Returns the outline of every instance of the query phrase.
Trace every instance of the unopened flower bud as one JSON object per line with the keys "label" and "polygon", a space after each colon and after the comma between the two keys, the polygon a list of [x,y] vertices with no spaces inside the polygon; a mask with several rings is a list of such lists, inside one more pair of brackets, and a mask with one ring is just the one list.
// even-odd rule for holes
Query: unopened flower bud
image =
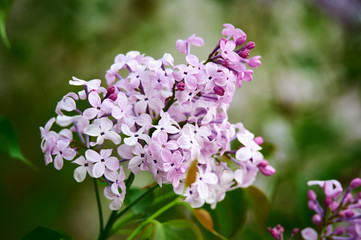
{"label": "unopened flower bud", "polygon": [[314,210],[312,211],[317,211],[317,205],[315,201],[311,200],[309,202],[308,200],[308,205],[309,209]]}
{"label": "unopened flower bud", "polygon": [[181,82],[178,82],[180,83],[176,83],[178,84],[176,85],[178,90],[180,91],[184,91],[185,89],[185,83]]}
{"label": "unopened flower bud", "polygon": [[351,181],[350,186],[353,190],[354,189],[360,186],[361,184],[361,179],[359,178],[355,178]]}
{"label": "unopened flower bud", "polygon": [[257,165],[257,167],[262,168],[266,167],[267,165],[268,167],[268,161],[264,159]]}
{"label": "unopened flower bud", "polygon": [[326,197],[324,201],[324,203],[325,207],[329,207],[332,203],[332,198],[330,197]]}
{"label": "unopened flower bud", "polygon": [[299,231],[299,229],[298,228],[294,228],[292,231],[292,235],[293,233],[294,235],[298,233]]}
{"label": "unopened flower bud", "polygon": [[322,219],[320,215],[319,214],[315,214],[312,218],[312,222],[316,225],[319,225],[321,223]]}
{"label": "unopened flower bud", "polygon": [[308,199],[311,201],[315,201],[317,197],[316,193],[312,190],[309,190],[308,193]]}
{"label": "unopened flower bud", "polygon": [[115,87],[114,86],[110,86],[107,90],[107,94],[111,94],[115,92]]}
{"label": "unopened flower bud", "polygon": [[248,58],[249,56],[249,49],[245,49],[245,50],[239,52],[239,56],[243,58]]}
{"label": "unopened flower bud", "polygon": [[259,137],[255,137],[254,140],[256,143],[256,144],[260,145],[264,144],[262,143],[264,142],[262,137],[258,136]]}
{"label": "unopened flower bud", "polygon": [[275,174],[276,171],[275,168],[269,165],[265,167],[260,167],[259,169],[262,174],[266,176],[270,176],[274,174]]}
{"label": "unopened flower bud", "polygon": [[246,39],[247,39],[247,35],[243,34],[245,35],[243,35],[237,39],[236,38],[236,42],[235,40],[237,46],[239,46],[245,43]]}
{"label": "unopened flower bud", "polygon": [[344,233],[344,229],[340,226],[336,228],[332,234],[335,235],[342,235]]}
{"label": "unopened flower bud", "polygon": [[256,68],[261,65],[261,60],[260,62],[261,56],[256,56],[251,58],[250,57],[248,64],[250,67],[255,68]]}
{"label": "unopened flower bud", "polygon": [[117,98],[117,94],[115,93],[111,93],[108,98],[113,101],[115,101]]}
{"label": "unopened flower bud", "polygon": [[215,86],[214,89],[214,91],[217,95],[222,96],[224,95],[225,91],[222,87],[218,86]]}
{"label": "unopened flower bud", "polygon": [[248,42],[245,46],[246,48],[250,50],[254,48],[255,47],[255,43],[252,41],[250,42]]}
{"label": "unopened flower bud", "polygon": [[350,209],[349,209],[345,211],[345,216],[348,218],[350,218],[354,216],[354,211]]}
{"label": "unopened flower bud", "polygon": [[345,211],[341,210],[341,212],[340,210],[338,214],[341,218],[345,217]]}

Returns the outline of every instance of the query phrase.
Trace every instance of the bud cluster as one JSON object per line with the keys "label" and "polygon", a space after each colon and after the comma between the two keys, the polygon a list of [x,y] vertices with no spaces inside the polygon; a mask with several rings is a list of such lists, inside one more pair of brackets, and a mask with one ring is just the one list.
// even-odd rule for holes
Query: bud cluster
{"label": "bud cluster", "polygon": [[[135,51],[117,55],[114,62],[105,75],[107,87],[103,86],[101,80],[97,79],[86,81],[74,77],[69,83],[82,89],[76,93],[72,92],[65,95],[56,107],[57,118],[51,118],[41,131],[42,140],[41,147],[44,154],[46,164],[53,162],[56,169],[60,170],[63,166],[64,159],[78,165],[74,172],[74,178],[81,183],[87,175],[105,181],[108,185],[104,190],[104,195],[111,200],[110,208],[114,210],[121,208],[126,192],[125,182],[127,168],[135,175],[143,171],[149,172],[158,184],[172,184],[174,192],[185,197],[185,201],[195,208],[207,203],[213,207],[224,198],[226,192],[239,187],[248,187],[254,182],[258,171],[267,176],[274,174],[276,170],[269,165],[260,152],[263,139],[255,136],[243,127],[243,123],[231,124],[228,120],[227,110],[232,100],[236,84],[239,88],[243,81],[251,81],[253,71],[247,67],[255,68],[260,65],[260,56],[249,58],[250,51],[255,46],[253,42],[246,43],[246,35],[242,30],[234,28],[231,24],[224,24],[223,36],[206,61],[200,62],[198,58],[190,53],[191,46],[203,46],[203,39],[194,35],[185,40],[177,40],[176,45],[180,52],[186,55],[186,64],[174,65],[174,58],[168,53],[158,60]],[[52,130],[54,122],[62,128],[59,132]],[[236,142],[236,149],[231,149],[231,142]]]}
{"label": "bud cluster", "polygon": [[[315,240],[319,239],[324,240],[328,239],[343,240],[354,240],[361,239],[361,192],[358,192],[358,194],[352,195],[352,190],[359,187],[361,184],[361,178],[354,178],[344,193],[341,185],[337,180],[319,181],[309,181],[307,185],[319,185],[323,190],[325,197],[322,205],[317,199],[317,195],[313,190],[309,190],[308,195],[308,207],[315,212],[314,216],[312,217],[312,221],[316,226],[317,231],[312,228],[305,228],[300,232],[304,240]],[[274,238],[279,240],[283,238],[283,228],[280,226],[272,229],[269,228],[269,231]]]}

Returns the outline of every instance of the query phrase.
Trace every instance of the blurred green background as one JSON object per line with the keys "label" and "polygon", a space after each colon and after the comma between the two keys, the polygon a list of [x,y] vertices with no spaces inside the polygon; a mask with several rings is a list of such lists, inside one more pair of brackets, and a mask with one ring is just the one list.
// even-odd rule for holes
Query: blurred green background
{"label": "blurred green background", "polygon": [[[37,171],[1,152],[0,185],[1,239],[19,239],[36,226],[45,226],[70,232],[75,239],[92,239],[98,232],[98,222],[95,198],[90,179],[79,185],[72,177],[74,166],[67,163],[62,171],[56,171],[52,165],[45,166],[40,147],[40,135],[39,126],[43,126],[53,116],[56,104],[66,92],[78,90],[67,85],[72,76],[88,80],[96,78],[104,79],[104,75],[118,53],[136,50],[156,58],[161,58],[166,51],[173,54],[177,64],[184,62],[184,58],[176,51],[175,42],[178,38],[184,39],[194,33],[204,38],[206,43],[204,47],[191,49],[204,60],[220,38],[223,23],[231,23],[247,32],[249,41],[256,41],[256,47],[252,55],[262,55],[262,64],[255,72],[253,81],[245,84],[237,92],[229,112],[231,121],[235,123],[241,121],[251,131],[264,137],[269,162],[278,170],[273,177],[259,176],[256,185],[267,194],[270,204],[270,213],[267,227],[281,223],[290,231],[294,227],[310,226],[312,213],[307,208],[307,181],[314,179],[337,179],[346,185],[352,178],[361,176],[361,111],[360,100],[361,62],[361,2],[356,0],[306,0],[298,1],[276,0],[167,0],[13,0],[6,23],[7,34],[12,48],[8,49],[0,42],[0,114],[8,118],[15,127],[23,154],[37,167]],[[236,239],[270,239],[264,228],[260,228],[250,216]],[[109,202],[103,201],[105,209]]]}

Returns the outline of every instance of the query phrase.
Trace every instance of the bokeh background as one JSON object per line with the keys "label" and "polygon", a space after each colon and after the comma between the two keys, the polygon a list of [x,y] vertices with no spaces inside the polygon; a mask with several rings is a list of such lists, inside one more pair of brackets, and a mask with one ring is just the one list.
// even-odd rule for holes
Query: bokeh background
{"label": "bokeh background", "polygon": [[[37,167],[37,171],[1,152],[0,183],[0,230],[2,239],[19,239],[36,226],[44,226],[56,229],[63,229],[71,233],[75,239],[92,239],[98,232],[98,222],[95,198],[90,179],[80,184],[75,181],[72,176],[74,167],[67,163],[62,171],[56,171],[52,165],[45,166],[40,147],[40,135],[39,126],[43,126],[54,114],[55,106],[65,93],[77,90],[67,84],[72,75],[87,80],[97,78],[104,79],[104,75],[118,53],[136,50],[156,58],[162,57],[165,52],[173,54],[177,64],[185,60],[175,49],[175,41],[179,38],[184,39],[194,33],[204,38],[206,43],[204,47],[191,49],[204,60],[220,38],[223,23],[230,23],[246,31],[249,40],[257,42],[252,54],[262,55],[262,64],[255,72],[253,81],[245,84],[238,90],[229,112],[232,122],[243,122],[245,126],[257,135],[263,136],[266,143],[268,159],[278,172],[272,177],[259,177],[256,184],[269,197],[270,213],[267,225],[273,226],[281,222],[289,231],[294,227],[304,228],[311,225],[311,211],[307,209],[307,181],[314,179],[337,179],[346,185],[352,178],[361,176],[361,108],[360,104],[361,58],[361,2],[357,0],[302,0],[298,1],[278,0],[120,0],[13,0],[6,24],[11,49],[7,48],[0,42],[0,114],[10,120],[16,131],[23,154]],[[236,239],[271,239],[268,235],[258,228],[254,220],[250,216]]]}

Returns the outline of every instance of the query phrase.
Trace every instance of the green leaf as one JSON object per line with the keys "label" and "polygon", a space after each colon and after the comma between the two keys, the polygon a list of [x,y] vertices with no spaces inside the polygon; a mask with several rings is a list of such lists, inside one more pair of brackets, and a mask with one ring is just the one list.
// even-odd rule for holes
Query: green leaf
{"label": "green leaf", "polygon": [[42,227],[38,227],[34,229],[25,236],[24,236],[23,240],[72,240],[72,237],[66,232],[62,230],[56,231],[48,228]]}
{"label": "green leaf", "polygon": [[3,41],[5,46],[9,49],[10,47],[10,43],[7,37],[6,32],[6,22],[10,9],[12,2],[12,0],[1,0],[0,3],[0,37],[1,37]]}
{"label": "green leaf", "polygon": [[34,169],[35,169],[35,166],[27,159],[22,155],[19,145],[15,130],[10,121],[6,118],[2,116],[0,116],[0,150],[1,150],[7,153],[13,158],[15,158],[23,162],[28,165]]}
{"label": "green leaf", "polygon": [[175,240],[180,240],[189,239],[196,240],[202,240],[203,238],[199,229],[194,223],[188,220],[180,219],[176,219],[178,220],[173,220],[162,223],[155,220],[154,219],[150,225],[145,229],[139,239],[162,240],[166,240],[170,239]]}
{"label": "green leaf", "polygon": [[260,227],[262,230],[265,226],[268,218],[269,210],[269,205],[268,200],[264,193],[259,189],[253,186],[252,186],[245,189],[249,204],[248,204],[250,209],[254,216],[257,223]]}
{"label": "green leaf", "polygon": [[[136,215],[143,214],[145,214],[151,203],[154,198],[153,195],[153,193],[150,193],[147,195],[131,208],[132,212]],[[148,190],[147,189],[133,188],[129,190],[128,189],[126,196],[124,204],[128,205],[134,201],[144,193]]]}
{"label": "green leaf", "polygon": [[246,219],[247,203],[245,198],[244,189],[237,189],[226,193],[225,199],[218,203],[215,209],[211,209],[207,204],[203,208],[211,214],[213,221],[214,226],[214,230],[218,233],[228,238],[233,236],[240,230]]}

